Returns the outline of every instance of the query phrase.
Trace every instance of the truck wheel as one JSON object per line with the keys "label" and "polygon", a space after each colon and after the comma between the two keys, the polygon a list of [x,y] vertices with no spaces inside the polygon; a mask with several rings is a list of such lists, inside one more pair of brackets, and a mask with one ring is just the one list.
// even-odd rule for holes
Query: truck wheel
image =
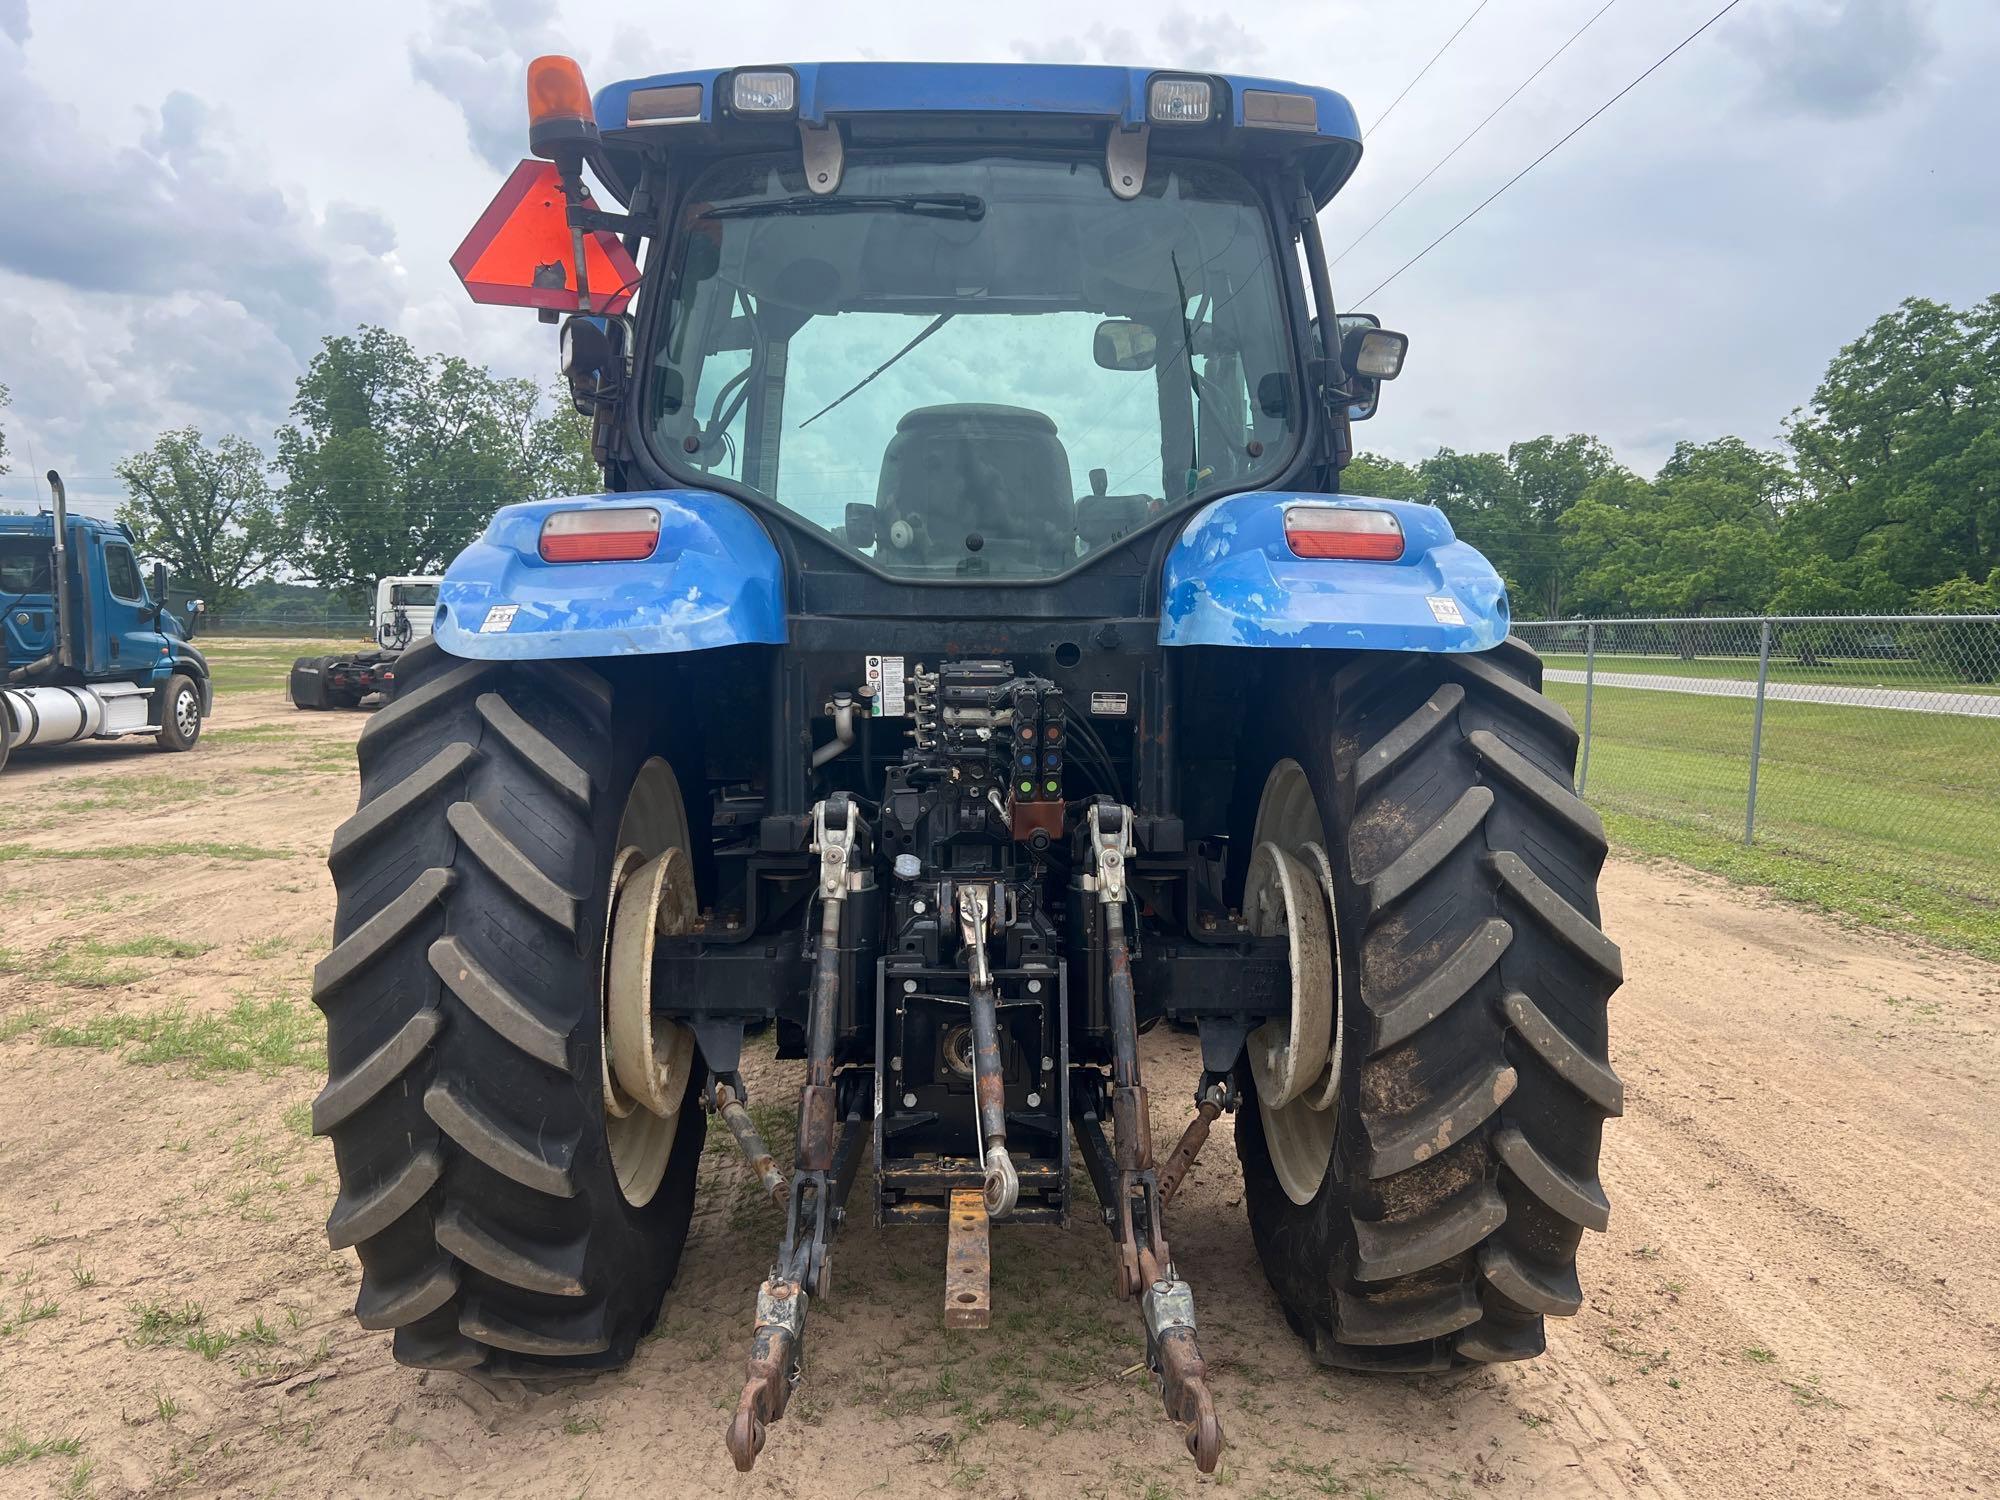
{"label": "truck wheel", "polygon": [[295,707],[301,710],[319,711],[328,708],[328,697],[325,680],[327,662],[331,659],[324,657],[296,659],[290,674],[289,683],[289,696]]}
{"label": "truck wheel", "polygon": [[200,690],[192,679],[183,674],[173,674],[160,690],[161,716],[158,743],[163,750],[178,752],[191,751],[200,737],[202,726]]}
{"label": "truck wheel", "polygon": [[[1360,656],[1331,672],[1308,657],[1289,665],[1260,759],[1264,783],[1244,796],[1253,847],[1270,845],[1246,890],[1246,914],[1331,891],[1331,977],[1317,1030],[1308,1004],[1253,1037],[1236,1131],[1253,1239],[1290,1322],[1327,1365],[1401,1371],[1532,1357],[1544,1349],[1543,1316],[1574,1314],[1582,1300],[1574,1260],[1583,1229],[1605,1229],[1609,1209],[1596,1172],[1603,1121],[1622,1112],[1622,1089],[1606,1058],[1606,1002],[1622,978],[1620,951],[1600,931],[1596,883],[1606,849],[1600,821],[1571,791],[1577,735],[1563,710],[1540,695],[1540,659],[1515,639],[1479,656]],[[1310,913],[1296,913],[1293,955],[1309,950]],[[1301,995],[1315,994],[1312,974],[1294,974]]]}
{"label": "truck wheel", "polygon": [[315,1131],[332,1136],[341,1189],[327,1226],[333,1247],[355,1247],[364,1272],[355,1311],[364,1328],[394,1330],[394,1355],[404,1364],[534,1375],[622,1364],[655,1318],[686,1241],[704,1125],[693,1068],[664,1116],[616,1116],[603,1055],[602,976],[613,873],[689,834],[658,809],[681,806],[667,761],[647,759],[654,729],[639,711],[614,713],[608,682],[581,666],[463,661],[426,642],[403,658],[404,689],[360,737],[361,807],[336,833],[329,859],[338,897],[334,949],[315,971],[315,999],[327,1015],[329,1083],[313,1104]]}

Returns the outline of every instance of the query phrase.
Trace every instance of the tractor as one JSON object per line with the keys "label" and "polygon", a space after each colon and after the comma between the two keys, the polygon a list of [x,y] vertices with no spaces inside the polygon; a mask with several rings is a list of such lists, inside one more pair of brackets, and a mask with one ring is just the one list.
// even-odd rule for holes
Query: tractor
{"label": "tractor", "polygon": [[[1171,1201],[1218,1118],[1231,1114],[1250,1234],[1288,1321],[1323,1365],[1395,1373],[1528,1358],[1580,1303],[1576,1247],[1609,1213],[1596,1170],[1603,1122],[1622,1106],[1605,1027],[1622,959],[1599,925],[1603,827],[1572,789],[1577,735],[1510,626],[1503,581],[1436,508],[1341,493],[1353,432],[1404,365],[1406,338],[1334,303],[1318,218],[1360,159],[1355,112],[1333,91],[1235,75],[1084,66],[851,63],[672,72],[589,90],[573,60],[541,57],[527,71],[530,152],[452,260],[473,296],[560,322],[560,362],[604,473],[605,493],[507,505],[445,571],[430,639],[403,654],[398,693],[359,737],[360,808],[334,837],[335,945],[315,972],[331,1075],[313,1110],[340,1170],[330,1241],[359,1252],[358,1318],[408,1365],[544,1376],[619,1366],[654,1322],[687,1245],[699,1153],[713,1121],[785,1215],[780,1243],[744,1276],[750,1353],[723,1440],[747,1471],[787,1408],[845,1219],[944,1228],[943,1324],[978,1328],[990,1317],[993,1223],[1102,1222],[1165,1409],[1204,1472],[1223,1448],[1189,1264],[1172,1250]],[[749,1035],[803,1064],[792,1167],[781,1171],[746,1106]],[[1201,1070],[1191,1096],[1157,1103],[1179,1144],[1156,1148],[1140,1037],[1159,1022],[1198,1033]]]}

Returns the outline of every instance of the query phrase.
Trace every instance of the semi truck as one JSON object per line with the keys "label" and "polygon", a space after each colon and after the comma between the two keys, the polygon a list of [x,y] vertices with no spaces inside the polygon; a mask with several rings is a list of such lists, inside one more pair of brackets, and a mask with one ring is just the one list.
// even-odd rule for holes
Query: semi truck
{"label": "semi truck", "polygon": [[[360,806],[333,838],[334,946],[315,973],[330,1075],[313,1108],[342,1180],[328,1236],[360,1257],[357,1315],[405,1364],[547,1377],[629,1361],[686,1253],[705,1130],[721,1126],[785,1219],[769,1259],[742,1268],[749,1354],[722,1438],[747,1471],[786,1412],[845,1222],[938,1227],[940,1323],[976,1329],[992,1318],[991,1257],[1031,1252],[1011,1224],[1101,1223],[1163,1407],[1206,1472],[1224,1443],[1174,1199],[1218,1120],[1232,1116],[1247,1233],[1289,1323],[1322,1364],[1388,1374],[1529,1358],[1581,1300],[1576,1247],[1610,1212],[1596,1169],[1603,1125],[1623,1104],[1605,1033],[1622,958],[1598,920],[1603,827],[1573,789],[1577,733],[1510,626],[1504,582],[1436,508],[1343,492],[1354,432],[1404,365],[1407,338],[1335,303],[1319,220],[1361,159],[1355,111],[1330,89],[1203,70],[857,62],[645,73],[591,94],[573,60],[546,56],[528,69],[530,151],[452,262],[475,297],[560,319],[560,361],[604,475],[604,492],[507,505],[444,572],[432,637],[400,658],[396,698],[359,737]],[[781,1167],[745,1105],[771,1074],[746,1060],[745,1034],[765,1027],[801,1069],[793,1149]],[[1199,1035],[1199,1077],[1150,1094],[1143,1032],[1165,1020]]]}
{"label": "semi truck", "polygon": [[440,578],[431,574],[385,577],[377,581],[370,627],[376,649],[298,658],[289,676],[288,696],[297,709],[312,710],[356,708],[372,696],[385,703],[395,697],[398,665],[403,652],[430,635]]}
{"label": "semi truck", "polygon": [[169,752],[193,749],[214,703],[209,666],[168,606],[168,573],[162,563],[143,576],[132,532],[120,524],[69,513],[62,477],[48,472],[52,509],[33,515],[0,515],[0,634],[5,644],[4,670],[0,670],[0,770],[17,749],[145,735]]}

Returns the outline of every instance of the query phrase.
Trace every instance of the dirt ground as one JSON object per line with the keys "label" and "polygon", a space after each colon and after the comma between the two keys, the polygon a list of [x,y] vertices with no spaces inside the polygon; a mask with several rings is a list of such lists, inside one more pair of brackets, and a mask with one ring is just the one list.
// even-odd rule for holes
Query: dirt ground
{"label": "dirt ground", "polygon": [[[1230,1447],[1216,1480],[1200,1481],[1140,1373],[1136,1313],[1112,1296],[1108,1240],[1094,1224],[995,1230],[995,1328],[980,1334],[941,1331],[942,1230],[844,1230],[834,1295],[813,1308],[807,1381],[752,1476],[735,1475],[720,1441],[742,1377],[753,1294],[775,1242],[776,1220],[712,1131],[693,1238],[659,1328],[628,1371],[564,1387],[528,1389],[403,1369],[349,1317],[359,1271],[322,1233],[334,1192],[330,1149],[306,1132],[322,1058],[308,975],[331,933],[327,838],[354,803],[350,748],[365,716],[295,714],[268,682],[227,694],[198,752],[171,760],[145,744],[20,754],[0,779],[0,1494],[919,1496],[954,1489],[991,1496],[1639,1496],[1673,1499],[2000,1494],[2000,969],[1833,925],[1671,867],[1613,864],[1604,907],[1631,977],[1614,1002],[1614,1053],[1629,1099],[1606,1139],[1612,1230],[1585,1245],[1586,1306],[1537,1361],[1443,1377],[1365,1378],[1317,1369],[1287,1329],[1253,1259],[1226,1119],[1174,1209],[1175,1248],[1195,1288]],[[1196,1060],[1188,1037],[1148,1037],[1156,1139],[1178,1136]],[[797,1076],[764,1054],[749,1077],[760,1105],[784,1103]]]}

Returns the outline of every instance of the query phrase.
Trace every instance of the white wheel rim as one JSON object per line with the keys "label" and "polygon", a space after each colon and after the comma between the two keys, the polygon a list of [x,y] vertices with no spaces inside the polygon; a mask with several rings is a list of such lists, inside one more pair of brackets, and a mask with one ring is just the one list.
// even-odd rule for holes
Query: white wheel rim
{"label": "white wheel rim", "polygon": [[[1311,1013],[1312,995],[1323,987],[1327,1030],[1321,1043],[1316,1022],[1306,1045],[1295,1048],[1288,1023],[1282,1037],[1271,1034],[1281,1023],[1269,1021],[1250,1041],[1252,1072],[1259,1089],[1258,1108],[1273,1169],[1287,1198],[1300,1205],[1310,1203],[1319,1191],[1331,1162],[1338,1125],[1344,1026],[1344,1001],[1324,823],[1303,768],[1292,759],[1278,761],[1267,778],[1252,833],[1253,881],[1265,870],[1294,907],[1290,922],[1293,963],[1313,965],[1303,985],[1294,973],[1294,1014]],[[1259,1074],[1259,1051],[1267,1058],[1292,1052],[1291,1087],[1274,1104]],[[1299,941],[1299,929],[1312,927],[1312,917],[1297,913],[1315,895],[1325,902],[1324,945]],[[1246,881],[1246,915],[1256,922],[1249,905],[1258,887]]]}
{"label": "white wheel rim", "polygon": [[[692,1035],[674,1023],[653,1024],[650,1015],[650,957],[654,934],[670,929],[659,921],[673,907],[672,926],[683,931],[693,905],[691,882],[686,882],[687,818],[677,780],[668,762],[656,757],[644,762],[635,778],[619,825],[608,893],[604,946],[600,972],[601,1033],[600,1068],[608,1146],[621,1193],[634,1208],[650,1202],[663,1179],[679,1127],[678,1092],[665,1112],[656,1112],[622,1085],[628,1072],[616,1056],[620,1037],[647,1036],[644,1052],[668,1075],[677,1056],[681,1088],[692,1063]],[[639,983],[613,983],[618,917],[637,917],[643,930],[635,939],[645,953]],[[673,1079],[655,1074],[655,1088],[642,1090],[657,1100]],[[670,884],[681,884],[679,899],[667,891]],[[636,1006],[646,1012],[642,1023],[631,1014]],[[635,942],[627,922],[626,947]],[[640,908],[650,905],[649,921]],[[679,865],[680,882],[671,873]]]}

